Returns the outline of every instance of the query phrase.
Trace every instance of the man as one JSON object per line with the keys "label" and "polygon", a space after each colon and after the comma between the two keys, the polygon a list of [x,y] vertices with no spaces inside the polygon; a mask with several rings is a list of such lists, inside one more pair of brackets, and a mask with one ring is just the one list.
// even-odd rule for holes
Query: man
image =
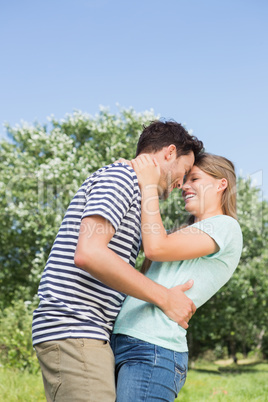
{"label": "man", "polygon": [[[189,327],[187,323],[195,311],[195,306],[183,293],[193,285],[189,283],[171,289],[167,289],[155,283],[134,268],[140,245],[140,210],[141,196],[136,174],[128,164],[115,163],[102,168],[88,177],[71,201],[52,248],[39,287],[40,305],[34,313],[33,324],[33,341],[41,367],[47,400],[60,402],[97,401],[111,402],[115,400],[114,361],[109,342],[113,325],[126,294],[130,295],[156,305],[164,311],[166,315],[185,328]],[[190,170],[194,162],[194,157],[203,149],[203,143],[191,136],[179,123],[155,121],[145,128],[138,142],[137,154],[148,153],[155,157],[160,165],[159,196],[166,198],[173,189],[182,185],[184,175]]]}

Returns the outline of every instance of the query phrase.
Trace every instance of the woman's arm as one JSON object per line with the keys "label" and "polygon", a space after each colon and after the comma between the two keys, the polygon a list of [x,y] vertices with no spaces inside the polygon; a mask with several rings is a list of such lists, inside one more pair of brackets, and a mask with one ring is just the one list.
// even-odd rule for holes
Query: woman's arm
{"label": "woman's arm", "polygon": [[200,257],[214,253],[218,250],[218,246],[214,240],[207,234],[196,228],[189,226],[171,234],[167,234],[163,225],[159,209],[159,201],[157,189],[157,184],[159,180],[160,171],[156,161],[153,161],[149,155],[144,154],[132,161],[132,165],[137,175],[142,194],[142,236],[145,255],[152,261],[172,261],[192,259]]}

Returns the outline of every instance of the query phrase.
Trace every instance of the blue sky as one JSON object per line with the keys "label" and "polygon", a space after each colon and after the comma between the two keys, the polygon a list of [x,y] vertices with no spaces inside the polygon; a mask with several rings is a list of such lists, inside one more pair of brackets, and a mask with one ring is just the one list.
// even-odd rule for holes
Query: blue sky
{"label": "blue sky", "polygon": [[[7,121],[12,125],[24,120],[32,123],[37,120],[43,124],[52,113],[59,119],[76,109],[93,114],[98,113],[99,105],[110,106],[112,113],[117,111],[116,103],[127,108],[131,106],[139,112],[153,108],[156,114],[166,118],[172,118],[182,123],[205,143],[207,151],[223,155],[235,162],[237,172],[244,176],[250,175],[268,199],[268,126],[267,122],[268,112],[268,2],[264,0],[137,0],[133,1],[105,0],[11,0],[7,2],[1,0],[0,25],[1,72],[0,77],[0,125]],[[5,129],[0,127],[0,136],[5,137]]]}

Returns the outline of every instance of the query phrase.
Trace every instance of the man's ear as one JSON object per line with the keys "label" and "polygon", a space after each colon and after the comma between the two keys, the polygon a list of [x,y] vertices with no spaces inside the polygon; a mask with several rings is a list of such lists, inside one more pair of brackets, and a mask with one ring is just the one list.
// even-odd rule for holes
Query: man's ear
{"label": "man's ear", "polygon": [[228,184],[228,182],[226,178],[223,178],[219,180],[218,189],[218,191],[223,191],[227,188]]}
{"label": "man's ear", "polygon": [[165,159],[169,161],[170,160],[175,157],[176,159],[177,154],[176,150],[176,146],[173,144],[172,144],[167,147],[166,146],[165,153]]}

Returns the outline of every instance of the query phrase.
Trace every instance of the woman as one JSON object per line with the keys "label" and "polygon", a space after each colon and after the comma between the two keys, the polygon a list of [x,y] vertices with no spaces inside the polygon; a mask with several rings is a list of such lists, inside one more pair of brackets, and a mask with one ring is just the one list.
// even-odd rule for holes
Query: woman
{"label": "woman", "polygon": [[[159,179],[159,168],[156,161],[152,161],[148,155],[141,155],[131,163],[137,174],[142,193],[142,233],[145,255],[153,262],[146,274],[151,279],[169,288],[193,279],[195,284],[187,293],[198,308],[214,295],[230,278],[238,264],[242,249],[242,233],[236,218],[236,179],[233,163],[223,157],[204,153],[199,156],[182,187],[186,210],[191,214],[191,224],[171,234],[166,234],[160,215],[156,184]],[[115,324],[112,345],[115,354],[118,402],[173,401],[185,382],[188,362],[188,350],[185,330],[167,317],[161,310],[153,305],[131,297],[127,297]]]}

